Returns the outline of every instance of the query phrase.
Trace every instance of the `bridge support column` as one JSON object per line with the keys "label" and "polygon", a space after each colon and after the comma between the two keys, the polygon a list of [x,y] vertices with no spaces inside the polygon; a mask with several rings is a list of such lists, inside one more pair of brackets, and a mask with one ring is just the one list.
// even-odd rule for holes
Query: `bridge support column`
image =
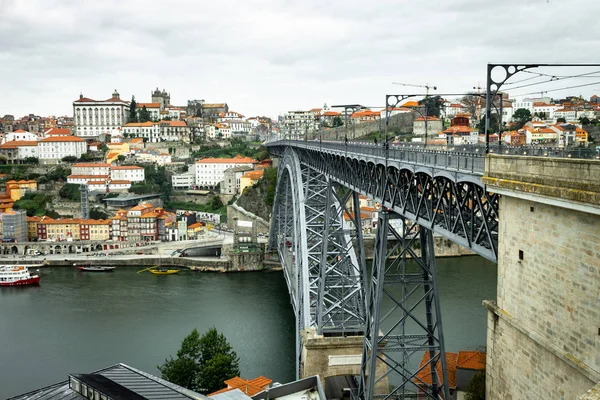
{"label": "bridge support column", "polygon": [[600,161],[586,160],[489,155],[486,164],[486,173],[483,179],[489,190],[500,194],[500,217],[498,235],[498,281],[496,301],[484,301],[488,311],[486,381],[486,399],[492,400],[514,398],[542,399],[551,398],[576,399],[600,381],[600,317],[598,305],[600,284]]}
{"label": "bridge support column", "polygon": [[[391,224],[389,212],[384,210],[379,215],[372,272],[367,304],[367,326],[362,355],[361,379],[359,385],[359,398],[370,400],[377,396],[400,398],[413,397],[436,399],[449,398],[444,342],[437,286],[432,231],[411,223],[404,219],[396,219]],[[388,235],[393,235],[397,241],[394,245],[388,246]],[[390,385],[385,385],[383,392],[379,391],[388,377]],[[386,365],[385,369],[377,368],[378,362]],[[406,259],[409,254],[413,260],[408,264]],[[414,251],[420,247],[420,257]],[[421,360],[421,365],[416,367]]]}

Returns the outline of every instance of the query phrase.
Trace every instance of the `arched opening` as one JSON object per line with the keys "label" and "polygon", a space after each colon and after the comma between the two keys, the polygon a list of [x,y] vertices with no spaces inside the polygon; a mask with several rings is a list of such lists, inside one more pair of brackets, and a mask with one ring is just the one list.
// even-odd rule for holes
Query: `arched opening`
{"label": "arched opening", "polygon": [[99,251],[102,250],[102,245],[99,244],[95,246],[95,251]]}
{"label": "arched opening", "polygon": [[60,245],[56,245],[54,248],[54,254],[61,254],[62,250],[61,251],[61,247]]}
{"label": "arched opening", "polygon": [[11,254],[18,254],[18,247],[16,246],[12,246],[11,249]]}
{"label": "arched opening", "polygon": [[68,253],[70,254],[74,253],[74,249],[73,245],[69,245],[68,248]]}

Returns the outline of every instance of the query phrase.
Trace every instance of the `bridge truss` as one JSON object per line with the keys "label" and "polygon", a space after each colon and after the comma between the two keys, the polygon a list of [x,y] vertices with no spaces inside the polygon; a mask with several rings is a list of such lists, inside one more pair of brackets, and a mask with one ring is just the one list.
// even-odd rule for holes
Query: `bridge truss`
{"label": "bridge truss", "polygon": [[[436,279],[432,233],[441,234],[495,262],[497,249],[498,198],[485,190],[479,179],[483,169],[482,156],[456,153],[396,150],[365,145],[281,141],[269,144],[270,152],[281,157],[271,226],[270,249],[278,249],[296,316],[297,344],[297,373],[301,373],[302,331],[311,327],[323,335],[365,334],[359,386],[359,398],[449,398],[443,335]],[[360,211],[359,193],[383,204],[383,210],[379,214],[373,265],[368,285],[365,281],[366,271]],[[389,380],[392,389],[384,393],[376,392],[377,385]],[[427,354],[420,366],[415,366],[423,353]]]}

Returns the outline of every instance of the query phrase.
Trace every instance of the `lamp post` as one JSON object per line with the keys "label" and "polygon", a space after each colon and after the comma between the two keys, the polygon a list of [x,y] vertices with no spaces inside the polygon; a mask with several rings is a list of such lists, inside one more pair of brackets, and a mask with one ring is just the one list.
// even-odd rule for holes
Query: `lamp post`
{"label": "lamp post", "polygon": [[[345,143],[349,142],[348,141],[348,115],[349,111],[351,111],[351,115],[360,110],[362,110],[368,108],[359,104],[349,104],[347,105],[335,105],[331,107],[334,108],[344,108],[345,122]],[[338,139],[337,132],[336,130],[336,140]]]}

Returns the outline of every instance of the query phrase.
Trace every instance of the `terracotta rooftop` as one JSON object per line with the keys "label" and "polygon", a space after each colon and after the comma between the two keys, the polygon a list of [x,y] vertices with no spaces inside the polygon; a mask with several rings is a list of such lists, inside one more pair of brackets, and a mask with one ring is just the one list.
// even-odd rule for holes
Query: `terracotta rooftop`
{"label": "terracotta rooftop", "polygon": [[110,169],[113,170],[143,170],[143,168],[139,166],[110,166]]}
{"label": "terracotta rooftop", "polygon": [[[425,368],[422,368],[429,360],[429,352],[425,351],[419,366],[421,369],[414,379],[415,385],[423,384],[432,385],[431,368],[428,364]],[[448,377],[448,385],[450,389],[456,389],[456,373],[458,354],[456,353],[446,352],[446,358]],[[442,372],[439,358],[436,363],[436,368],[438,379],[440,379]]]}
{"label": "terracotta rooftop", "polygon": [[245,380],[239,377],[235,377],[224,382],[227,386],[227,387],[218,391],[208,394],[209,397],[218,394],[227,392],[233,390],[238,389],[248,396],[253,396],[261,392],[267,388],[272,382],[272,380],[263,376],[260,376],[252,380]]}
{"label": "terracotta rooftop", "polygon": [[253,164],[258,162],[253,159],[248,157],[244,157],[240,155],[235,156],[237,157],[231,158],[207,158],[196,161],[197,164],[211,163],[216,164],[222,163],[229,164],[246,164],[251,163]]}
{"label": "terracotta rooftop", "polygon": [[486,363],[486,353],[482,352],[474,351],[460,351],[458,355],[457,366],[458,368],[474,370],[478,370],[485,369]]}
{"label": "terracotta rooftop", "polygon": [[37,141],[29,141],[19,140],[21,141],[14,140],[16,141],[10,141],[3,143],[5,144],[0,145],[0,148],[6,148],[4,149],[22,147],[33,146],[37,146]]}
{"label": "terracotta rooftop", "polygon": [[40,142],[85,142],[84,140],[78,137],[74,136],[51,136],[53,137],[48,137],[40,140]]}

